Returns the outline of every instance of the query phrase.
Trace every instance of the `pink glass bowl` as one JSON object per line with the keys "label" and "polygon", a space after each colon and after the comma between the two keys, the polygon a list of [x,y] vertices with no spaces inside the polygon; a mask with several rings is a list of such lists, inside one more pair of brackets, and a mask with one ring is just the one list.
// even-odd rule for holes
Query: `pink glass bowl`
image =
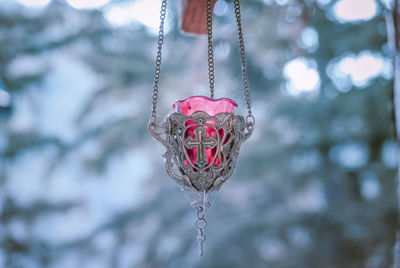
{"label": "pink glass bowl", "polygon": [[[211,116],[214,116],[219,113],[234,113],[234,108],[238,106],[233,100],[225,98],[217,99],[213,99],[202,96],[193,96],[184,100],[176,101],[173,105],[174,111],[190,116],[197,111],[202,111]],[[205,123],[209,125],[203,126],[206,131],[204,138],[208,139],[211,137],[217,140],[224,136],[224,131],[222,128],[217,130],[215,121],[210,120]],[[215,157],[217,150],[216,148],[205,147],[205,154],[207,161],[207,165],[214,164],[212,165],[217,166],[224,160],[217,157]],[[195,132],[197,126],[195,121],[189,120],[186,123],[187,129],[184,134],[184,139],[188,139],[190,136],[193,140],[197,138]],[[197,148],[186,148],[187,156],[190,158],[185,160],[185,165],[188,166],[190,161],[194,165],[196,165],[197,153]],[[218,141],[224,144],[230,137],[225,137],[224,141]]]}
{"label": "pink glass bowl", "polygon": [[238,105],[232,100],[227,98],[213,99],[207,97],[201,96],[192,96],[184,100],[176,101],[173,105],[174,112],[178,112],[187,115],[185,116],[190,116],[193,112],[200,111],[205,112],[211,116],[215,116],[216,114],[225,112],[232,113],[234,112],[234,108]]}

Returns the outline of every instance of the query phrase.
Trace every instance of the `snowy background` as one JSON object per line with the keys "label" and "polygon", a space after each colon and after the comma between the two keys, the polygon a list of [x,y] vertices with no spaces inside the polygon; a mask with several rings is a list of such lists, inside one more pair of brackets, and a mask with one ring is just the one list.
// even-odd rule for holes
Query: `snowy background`
{"label": "snowy background", "polygon": [[[160,4],[158,0],[0,0],[0,267],[42,268],[163,267],[295,267],[310,268],[391,267],[397,218],[395,171],[397,162],[393,123],[391,47],[387,44],[385,17],[391,1],[357,0],[262,0],[243,1],[242,10],[254,111],[257,123],[255,135],[243,147],[238,171],[222,189],[209,213],[205,256],[200,259],[195,239],[194,214],[187,200],[163,170],[162,147],[149,137],[146,127],[150,112],[153,73]],[[160,115],[168,114],[174,101],[192,95],[206,95],[208,90],[206,38],[182,36],[178,28],[178,8],[175,0],[169,2],[160,94]],[[218,0],[215,10],[216,97],[228,96],[239,102],[239,112],[246,112],[241,90],[240,69],[232,1]]]}

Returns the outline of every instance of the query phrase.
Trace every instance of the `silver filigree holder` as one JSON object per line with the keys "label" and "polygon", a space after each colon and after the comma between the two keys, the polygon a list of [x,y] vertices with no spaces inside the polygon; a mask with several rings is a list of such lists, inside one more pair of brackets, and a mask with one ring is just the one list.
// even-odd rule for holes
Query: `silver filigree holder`
{"label": "silver filigree holder", "polygon": [[[169,115],[165,123],[160,127],[157,123],[156,117],[162,54],[162,49],[164,41],[164,25],[167,8],[167,0],[161,0],[160,24],[157,42],[158,46],[155,64],[154,80],[152,100],[152,111],[148,128],[151,136],[164,145],[167,150],[163,155],[167,172],[185,192],[190,193],[194,196],[191,206],[195,209],[197,218],[195,224],[198,231],[197,241],[200,247],[200,255],[203,255],[203,244],[205,240],[205,230],[207,223],[205,216],[206,209],[211,208],[210,194],[219,190],[222,184],[230,178],[235,170],[241,144],[249,138],[253,132],[255,124],[255,120],[251,110],[251,103],[246,64],[244,41],[241,21],[240,0],[234,0],[235,15],[237,24],[243,83],[243,91],[248,112],[246,118],[232,113],[220,113],[212,116],[202,111],[197,111],[188,116],[181,113],[174,113]],[[206,5],[207,17],[208,51],[208,70],[211,99],[214,99],[214,60],[212,36],[213,19],[212,6],[212,0],[204,0]],[[206,152],[207,148],[214,150],[213,159],[207,159]],[[196,147],[196,159],[188,153]],[[205,135],[209,131],[215,135]]]}
{"label": "silver filigree holder", "polygon": [[[200,246],[200,254],[203,255],[203,243],[205,239],[204,231],[207,224],[205,217],[205,210],[210,207],[211,203],[208,199],[209,194],[220,189],[221,185],[230,178],[235,170],[241,144],[250,137],[254,128],[254,121],[246,122],[242,116],[231,113],[219,113],[213,117],[202,111],[196,111],[191,116],[187,116],[181,113],[174,113],[168,116],[166,121],[161,128],[157,128],[155,122],[150,122],[149,127],[149,132],[154,138],[165,146],[166,152],[162,155],[165,159],[165,167],[167,172],[175,181],[180,186],[181,190],[193,194],[194,198],[192,205],[197,213],[197,217],[195,225],[198,230],[198,235],[197,239]],[[215,152],[212,160],[208,162],[205,152],[206,148],[213,149]],[[196,148],[196,157],[195,161],[188,155],[189,149]],[[211,136],[206,139],[206,131],[215,133],[216,138]],[[194,133],[195,139],[190,135],[189,132]]]}

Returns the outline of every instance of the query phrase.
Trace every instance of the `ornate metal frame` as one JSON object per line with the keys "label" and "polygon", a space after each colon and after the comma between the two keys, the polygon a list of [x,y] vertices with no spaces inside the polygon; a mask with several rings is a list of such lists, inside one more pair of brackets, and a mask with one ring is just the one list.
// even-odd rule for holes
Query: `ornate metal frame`
{"label": "ornate metal frame", "polygon": [[[184,191],[190,192],[196,196],[200,197],[203,192],[209,193],[219,189],[223,183],[231,177],[235,170],[241,144],[249,138],[253,130],[252,126],[249,128],[242,116],[231,113],[219,113],[213,117],[202,111],[196,111],[191,116],[187,116],[181,113],[174,113],[169,115],[162,128],[164,133],[160,132],[154,124],[149,124],[149,131],[151,135],[165,146],[166,152],[162,155],[165,159],[165,167],[168,173]],[[206,154],[206,149],[215,151],[213,159],[207,159]],[[214,133],[211,135],[206,131]],[[195,154],[196,159],[193,158]]]}

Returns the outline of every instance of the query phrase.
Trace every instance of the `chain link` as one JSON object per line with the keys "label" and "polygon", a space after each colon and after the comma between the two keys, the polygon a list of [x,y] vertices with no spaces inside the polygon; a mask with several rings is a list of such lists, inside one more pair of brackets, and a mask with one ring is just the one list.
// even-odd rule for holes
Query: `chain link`
{"label": "chain link", "polygon": [[167,0],[162,0],[162,2],[160,14],[160,23],[157,43],[158,43],[157,53],[155,65],[154,82],[153,88],[152,103],[152,111],[151,115],[150,124],[155,127],[157,108],[158,95],[159,87],[159,82],[161,66],[162,54],[162,48],[164,41],[164,24],[166,15],[167,7]]}
{"label": "chain link", "polygon": [[251,110],[251,100],[250,96],[248,78],[246,62],[245,50],[243,34],[242,27],[241,19],[240,0],[234,0],[234,6],[236,19],[237,23],[239,43],[241,61],[242,73],[243,87],[243,91],[245,99],[248,112],[248,114],[246,118],[246,123],[248,127],[253,128],[254,128],[255,120]]}
{"label": "chain link", "polygon": [[198,230],[197,241],[199,245],[200,252],[200,256],[202,256],[204,251],[203,246],[205,239],[206,241],[205,230],[207,226],[207,221],[205,218],[205,209],[206,211],[208,201],[207,200],[207,193],[205,189],[202,194],[201,201],[196,204],[197,216],[197,218],[195,224],[196,229]]}
{"label": "chain link", "polygon": [[212,39],[213,31],[213,17],[212,0],[206,0],[207,20],[207,25],[208,45],[208,70],[209,80],[210,94],[211,98],[214,98],[214,83],[215,79],[214,68],[214,58],[213,43]]}
{"label": "chain link", "polygon": [[203,245],[206,239],[205,233],[205,229],[207,226],[207,221],[205,218],[204,207],[202,206],[200,206],[197,211],[197,218],[195,224],[196,229],[198,230],[197,241],[199,243],[200,255],[201,256],[203,255],[204,251]]}
{"label": "chain link", "polygon": [[[251,101],[250,96],[246,61],[244,41],[241,20],[240,0],[234,0],[234,6],[236,19],[237,23],[239,43],[241,62],[244,98],[245,98],[248,114],[246,117],[246,123],[249,128],[253,129],[255,124],[255,120],[251,110]],[[155,65],[154,82],[152,100],[152,110],[150,122],[151,127],[155,127],[156,121],[157,107],[159,87],[159,83],[162,57],[162,48],[164,41],[164,26],[167,8],[167,0],[162,0],[160,15],[160,24],[157,43],[158,43],[157,53]],[[212,0],[206,0],[207,18],[208,49],[208,69],[210,93],[212,99],[214,96],[214,82],[215,78],[214,69],[214,55],[212,37],[213,23]]]}

